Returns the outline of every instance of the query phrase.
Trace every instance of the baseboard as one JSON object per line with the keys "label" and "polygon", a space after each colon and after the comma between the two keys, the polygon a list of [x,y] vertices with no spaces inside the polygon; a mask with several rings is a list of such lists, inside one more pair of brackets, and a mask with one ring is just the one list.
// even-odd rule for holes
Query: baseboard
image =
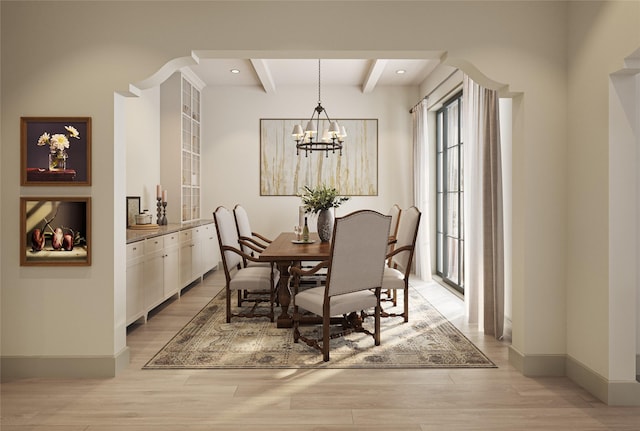
{"label": "baseboard", "polygon": [[[611,406],[640,406],[640,381],[609,381],[601,375],[568,355],[524,355],[510,345],[509,350],[509,363],[524,375],[530,377],[537,377],[554,376],[558,377],[565,376],[603,402]],[[640,370],[640,354],[636,359],[637,366],[636,370]]]}
{"label": "baseboard", "polygon": [[530,377],[555,376],[566,376],[565,365],[566,360],[565,355],[524,355],[511,346],[509,348],[509,363],[524,375]]}
{"label": "baseboard", "polygon": [[130,351],[126,346],[122,351],[113,356],[95,357],[50,357],[4,356],[0,357],[1,380],[6,381],[25,378],[103,378],[114,377],[121,371],[128,366]]}

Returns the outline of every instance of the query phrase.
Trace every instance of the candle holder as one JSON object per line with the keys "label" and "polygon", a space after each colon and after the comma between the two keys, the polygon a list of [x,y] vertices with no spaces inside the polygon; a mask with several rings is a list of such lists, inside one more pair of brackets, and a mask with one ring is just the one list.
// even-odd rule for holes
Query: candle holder
{"label": "candle holder", "polygon": [[166,215],[166,211],[167,203],[166,201],[164,202],[162,202],[163,212],[162,218],[160,220],[159,225],[167,225],[168,223]]}
{"label": "candle holder", "polygon": [[157,224],[160,225],[162,224],[162,206],[161,197],[157,197]]}

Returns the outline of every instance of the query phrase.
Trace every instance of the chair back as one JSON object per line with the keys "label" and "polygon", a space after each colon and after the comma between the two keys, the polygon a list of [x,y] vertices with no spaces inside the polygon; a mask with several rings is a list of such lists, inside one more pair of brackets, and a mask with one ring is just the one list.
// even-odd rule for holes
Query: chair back
{"label": "chair back", "polygon": [[414,255],[415,245],[418,229],[421,216],[421,212],[414,206],[402,211],[402,216],[399,222],[398,230],[396,236],[397,240],[393,248],[398,249],[404,247],[410,248],[391,257],[392,263],[397,266],[399,270],[406,274],[410,269],[411,263]]}
{"label": "chair back", "polygon": [[231,251],[222,251],[224,246],[229,246],[237,249],[239,245],[238,240],[238,236],[234,218],[229,210],[223,206],[219,206],[214,212],[213,214],[218,236],[219,245],[222,257],[224,267],[226,274],[231,269],[235,267],[241,263],[242,259],[240,255]]}
{"label": "chair back", "polygon": [[397,235],[398,225],[399,220],[401,215],[401,208],[396,204],[394,204],[391,209],[390,208],[389,214],[391,217],[391,221],[390,225],[389,234],[390,237],[394,237]]}
{"label": "chair back", "polygon": [[327,296],[333,296],[368,289],[381,287],[388,241],[389,228],[391,217],[371,210],[359,210],[343,217],[336,218],[333,231],[330,262],[327,277]]}
{"label": "chair back", "polygon": [[[249,238],[252,237],[252,232],[250,224],[248,215],[244,207],[237,203],[233,210],[237,232],[238,237],[245,237]],[[249,255],[253,255],[253,250],[249,247],[245,245],[241,244],[240,247],[243,252]]]}

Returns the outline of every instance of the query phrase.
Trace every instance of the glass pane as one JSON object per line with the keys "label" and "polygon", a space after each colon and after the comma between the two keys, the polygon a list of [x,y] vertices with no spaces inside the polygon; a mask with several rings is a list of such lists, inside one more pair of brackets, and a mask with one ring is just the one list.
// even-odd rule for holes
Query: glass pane
{"label": "glass pane", "polygon": [[195,186],[199,186],[200,184],[200,158],[199,156],[194,154],[192,157],[191,183],[191,184]]}
{"label": "glass pane", "polygon": [[200,126],[199,124],[194,122],[192,126],[192,147],[191,151],[194,153],[199,154],[200,152]]}
{"label": "glass pane", "polygon": [[192,162],[190,153],[186,152],[182,152],[182,185],[190,185],[192,176],[191,167]]}
{"label": "glass pane", "polygon": [[460,175],[460,190],[463,191],[464,189],[464,148],[463,144],[460,144],[458,148],[459,148],[460,156],[460,165],[459,169]]}
{"label": "glass pane", "polygon": [[456,102],[447,107],[447,146],[450,147],[458,144],[458,103]]}
{"label": "glass pane", "polygon": [[447,194],[447,211],[446,230],[446,234],[453,237],[458,238],[458,225],[459,221],[458,214],[458,193],[453,192]]}
{"label": "glass pane", "polygon": [[458,147],[452,147],[447,150],[447,178],[446,191],[458,191],[459,182],[458,173]]}
{"label": "glass pane", "polygon": [[192,220],[199,219],[200,217],[200,208],[199,204],[200,200],[200,192],[199,188],[193,188],[192,191],[192,200],[191,204],[192,208],[191,218]]}
{"label": "glass pane", "polygon": [[437,153],[437,178],[436,191],[438,192],[442,192],[443,190],[443,184],[442,180],[443,172],[443,153]]}
{"label": "glass pane", "polygon": [[191,117],[191,93],[192,89],[191,85],[187,80],[183,78],[182,83],[182,103],[183,107],[182,111],[186,116]]}
{"label": "glass pane", "polygon": [[437,256],[436,269],[437,273],[442,274],[443,272],[443,264],[442,260],[443,252],[443,235],[441,234],[437,234]]}
{"label": "glass pane", "polygon": [[191,134],[191,121],[189,117],[183,116],[182,119],[182,147],[184,150],[191,151],[191,143],[192,139]]}
{"label": "glass pane", "polygon": [[190,220],[191,208],[191,202],[190,187],[182,187],[182,221],[186,221]]}
{"label": "glass pane", "polygon": [[459,280],[458,271],[458,257],[459,252],[457,239],[447,238],[447,266],[446,270],[445,277],[452,281],[453,283],[458,284]]}
{"label": "glass pane", "polygon": [[194,120],[199,121],[200,121],[200,93],[197,89],[193,88],[192,108],[193,112],[192,116]]}
{"label": "glass pane", "polygon": [[437,232],[443,232],[443,209],[444,211],[443,204],[443,193],[437,193],[437,207],[436,211],[437,227]]}
{"label": "glass pane", "polygon": [[440,112],[437,115],[437,135],[436,139],[437,145],[437,152],[441,152],[443,148],[442,142],[443,142],[442,134],[443,128],[443,114],[444,113]]}

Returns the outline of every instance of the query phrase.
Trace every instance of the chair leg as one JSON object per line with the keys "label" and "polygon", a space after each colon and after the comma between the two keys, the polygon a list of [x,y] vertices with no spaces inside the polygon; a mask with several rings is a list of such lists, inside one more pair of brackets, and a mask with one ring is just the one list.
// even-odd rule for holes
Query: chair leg
{"label": "chair leg", "polygon": [[330,331],[330,327],[329,325],[330,321],[330,317],[328,313],[324,313],[323,318],[323,342],[322,346],[323,358],[324,363],[329,361],[329,349]]}
{"label": "chair leg", "polygon": [[380,342],[381,320],[381,308],[378,300],[378,305],[376,305],[374,313],[375,317],[374,316],[375,321],[374,326],[374,342],[376,346],[380,346]]}
{"label": "chair leg", "polygon": [[403,297],[404,303],[404,322],[408,322],[409,318],[408,316],[409,304],[409,293],[408,284],[405,284],[404,291],[403,290],[404,299]]}
{"label": "chair leg", "polygon": [[230,323],[231,317],[231,292],[229,288],[227,286],[226,291],[226,323]]}
{"label": "chair leg", "polygon": [[294,343],[298,343],[299,339],[299,321],[298,308],[294,303],[293,310],[293,331]]}

